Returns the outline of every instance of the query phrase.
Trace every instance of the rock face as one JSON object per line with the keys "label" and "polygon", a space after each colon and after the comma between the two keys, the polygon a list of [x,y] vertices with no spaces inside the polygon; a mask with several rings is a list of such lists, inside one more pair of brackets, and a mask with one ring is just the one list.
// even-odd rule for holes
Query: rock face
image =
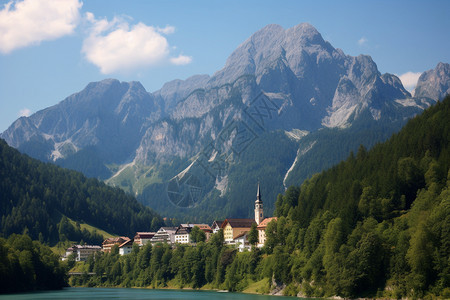
{"label": "rock face", "polygon": [[419,98],[423,97],[430,98],[434,100],[442,100],[446,95],[450,93],[450,64],[439,62],[435,69],[426,71],[419,77],[418,82],[415,89],[414,95]]}
{"label": "rock face", "polygon": [[44,141],[52,147],[46,155],[48,159],[54,160],[64,157],[88,146],[95,146],[103,157],[105,163],[124,161],[134,156],[135,150],[141,140],[143,133],[141,129],[144,124],[160,118],[160,109],[154,100],[154,96],[146,92],[143,86],[138,82],[123,83],[113,79],[109,79],[99,82],[91,83],[82,91],[72,95],[56,105],[40,111],[27,118],[22,117],[14,123],[9,129],[2,133],[2,137],[12,146],[20,149],[26,142]]}
{"label": "rock face", "polygon": [[[426,72],[420,77],[415,96],[428,99],[413,99],[395,75],[380,73],[370,56],[362,55],[355,57],[347,55],[324,40],[318,31],[309,24],[303,23],[286,30],[278,25],[268,25],[243,42],[229,57],[224,67],[212,76],[197,75],[184,80],[175,80],[167,83],[158,91],[149,94],[138,82],[126,83],[111,79],[89,84],[83,91],[70,96],[58,104],[16,121],[0,136],[12,146],[40,159],[54,161],[71,160],[71,165],[77,162],[76,154],[89,148],[89,154],[94,153],[98,163],[109,168],[113,175],[108,182],[138,194],[147,189],[151,190],[143,201],[155,205],[157,200],[147,200],[152,197],[161,197],[153,188],[155,184],[182,177],[204,156],[208,165],[226,157],[229,167],[212,184],[203,186],[203,195],[209,195],[219,186],[223,204],[235,200],[226,198],[236,189],[236,167],[242,159],[241,153],[258,137],[269,136],[278,142],[297,147],[299,157],[322,143],[310,140],[308,145],[301,145],[302,138],[294,138],[288,143],[280,132],[289,132],[288,136],[292,137],[292,132],[316,132],[320,129],[348,129],[363,123],[380,131],[387,124],[399,124],[429,106],[433,99],[439,99],[449,91],[449,64],[441,64],[434,70]],[[289,159],[284,158],[277,162],[281,182],[267,178],[268,185],[281,187],[289,169],[295,171],[296,156]],[[346,157],[349,152],[340,146],[340,154],[332,153],[337,161]],[[252,155],[258,157],[258,151],[270,151],[266,149],[255,149]],[[263,160],[257,168],[265,168]],[[90,174],[95,174],[90,163]],[[231,156],[234,162],[228,163]]]}

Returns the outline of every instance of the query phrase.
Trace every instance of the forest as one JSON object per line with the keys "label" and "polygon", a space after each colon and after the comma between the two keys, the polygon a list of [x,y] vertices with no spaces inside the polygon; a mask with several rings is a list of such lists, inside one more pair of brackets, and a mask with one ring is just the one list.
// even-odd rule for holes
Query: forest
{"label": "forest", "polygon": [[305,181],[300,187],[292,186],[277,197],[275,211],[278,221],[269,223],[266,231],[267,241],[261,250],[253,248],[251,252],[238,253],[236,249],[223,245],[223,237],[219,232],[206,243],[201,242],[194,246],[178,246],[173,248],[163,244],[134,248],[131,255],[119,257],[118,250],[92,257],[81,267],[85,272],[96,272],[96,276],[80,276],[69,279],[72,285],[100,286],[181,287],[224,289],[243,292],[257,284],[256,292],[265,293],[280,287],[285,295],[298,295],[312,297],[372,297],[442,299],[450,299],[450,96],[446,98],[410,121],[404,128],[384,143],[377,144],[370,151],[361,146],[356,154],[351,153],[347,160]]}
{"label": "forest", "polygon": [[32,241],[29,236],[12,234],[8,239],[0,238],[0,293],[6,293],[50,289],[58,289],[67,286],[66,277],[66,267],[60,263],[59,256],[53,253],[49,247],[37,241]]}
{"label": "forest", "polygon": [[[80,223],[86,223],[116,235],[134,236],[136,231],[154,231],[164,224],[162,218],[150,208],[138,203],[134,197],[117,188],[110,187],[96,179],[87,178],[78,172],[64,169],[49,163],[43,163],[27,156],[8,146],[4,140],[0,140],[0,205],[1,227],[0,236],[7,237],[14,233],[26,233],[34,240],[53,245],[60,241],[83,241],[89,243],[101,243],[103,237],[95,232],[91,232],[76,225]],[[78,223],[73,225],[68,218]]]}

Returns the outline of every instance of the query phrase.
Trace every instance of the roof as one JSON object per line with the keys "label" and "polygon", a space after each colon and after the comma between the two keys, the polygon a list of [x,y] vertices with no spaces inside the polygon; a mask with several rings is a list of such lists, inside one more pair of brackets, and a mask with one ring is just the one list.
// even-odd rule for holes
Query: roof
{"label": "roof", "polygon": [[70,248],[68,248],[68,250],[70,249],[74,250],[75,249],[101,249],[101,247],[97,245],[74,245]]}
{"label": "roof", "polygon": [[277,221],[277,217],[271,217],[269,218],[265,218],[257,227],[257,229],[265,229],[269,223],[273,220]]}
{"label": "roof", "polygon": [[222,224],[223,224],[224,220],[215,220],[212,225],[211,227],[215,227],[214,226],[215,223],[220,229]]}
{"label": "roof", "polygon": [[206,224],[193,224],[193,225],[198,227],[198,228],[206,233],[207,232],[212,232],[212,230],[210,226]]}
{"label": "roof", "polygon": [[191,230],[191,228],[181,227],[176,231],[175,235],[176,234],[177,235],[186,234],[190,234]]}
{"label": "roof", "polygon": [[135,239],[141,238],[140,239],[146,238],[149,239],[153,237],[156,233],[154,232],[136,232]]}
{"label": "roof", "polygon": [[192,224],[195,226],[199,227],[199,229],[204,230],[211,230],[211,227],[209,225],[205,224]]}
{"label": "roof", "polygon": [[221,228],[224,228],[228,223],[233,228],[251,228],[252,224],[255,223],[256,223],[254,219],[226,219],[222,224]]}
{"label": "roof", "polygon": [[206,224],[193,224],[190,223],[186,224],[180,224],[177,230],[177,233],[182,228],[188,229],[189,233],[194,227],[198,227],[201,230],[205,232],[212,232],[212,230],[210,226]]}
{"label": "roof", "polygon": [[133,240],[129,240],[127,241],[126,241],[119,245],[119,248],[121,248],[125,246],[131,246],[133,244]]}
{"label": "roof", "polygon": [[123,237],[116,237],[108,238],[102,243],[103,245],[108,244],[121,244],[125,241],[129,241],[130,239],[131,238],[121,236]]}
{"label": "roof", "polygon": [[184,228],[193,228],[194,226],[194,224],[186,223],[188,224],[181,224],[177,227],[179,228],[183,227]]}
{"label": "roof", "polygon": [[176,227],[161,227],[158,231],[158,232],[163,231],[168,233],[173,232],[171,233],[175,233],[178,228]]}
{"label": "roof", "polygon": [[249,233],[249,231],[245,231],[239,234],[234,237],[233,238],[233,239],[237,239],[243,237]]}

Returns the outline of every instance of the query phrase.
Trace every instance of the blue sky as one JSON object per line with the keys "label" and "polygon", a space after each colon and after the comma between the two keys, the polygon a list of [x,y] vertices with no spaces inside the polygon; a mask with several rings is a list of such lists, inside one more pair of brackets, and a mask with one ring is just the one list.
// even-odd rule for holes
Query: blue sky
{"label": "blue sky", "polygon": [[0,132],[6,130],[9,125],[21,115],[28,115],[57,103],[73,93],[80,91],[90,82],[110,78],[116,78],[122,81],[140,81],[148,91],[152,92],[160,88],[165,82],[175,79],[183,79],[196,74],[212,74],[223,67],[227,58],[233,50],[253,33],[268,24],[275,23],[287,28],[303,22],[311,23],[335,48],[341,48],[346,54],[353,55],[366,54],[371,56],[377,64],[380,71],[401,75],[403,80],[411,85],[421,72],[434,68],[438,62],[450,62],[450,20],[448,16],[450,1],[241,1],[168,1],[68,0],[30,0],[6,1],[0,0]]}

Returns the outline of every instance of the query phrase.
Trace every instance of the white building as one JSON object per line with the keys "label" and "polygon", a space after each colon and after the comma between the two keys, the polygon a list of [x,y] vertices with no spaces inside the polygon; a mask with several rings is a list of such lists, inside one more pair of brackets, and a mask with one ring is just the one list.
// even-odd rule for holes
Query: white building
{"label": "white building", "polygon": [[234,243],[239,250],[239,252],[243,252],[245,250],[251,250],[251,246],[248,241],[248,231],[244,231],[246,232],[243,232],[234,238]]}
{"label": "white building", "polygon": [[193,227],[188,227],[182,226],[186,224],[181,224],[177,230],[175,234],[175,243],[184,244],[188,244],[191,242],[190,237],[190,233]]}
{"label": "white building", "polygon": [[64,260],[68,259],[68,257],[74,253],[76,253],[75,261],[86,261],[88,257],[96,252],[101,251],[102,248],[100,246],[88,245],[74,245],[66,250],[66,255],[61,259]]}
{"label": "white building", "polygon": [[160,243],[164,243],[173,244],[175,241],[175,232],[176,232],[178,228],[176,227],[161,227],[151,239],[150,242],[153,244]]}
{"label": "white building", "polygon": [[212,231],[213,234],[217,233],[221,228],[222,225],[224,221],[222,220],[218,220],[214,221],[211,227]]}
{"label": "white building", "polygon": [[191,232],[194,227],[198,227],[199,229],[205,233],[206,239],[208,241],[212,233],[212,230],[209,225],[205,224],[180,224],[175,234],[175,243],[186,244],[187,244],[191,243],[191,239],[190,236]]}
{"label": "white building", "polygon": [[127,241],[126,241],[120,245],[119,246],[119,254],[122,255],[126,255],[131,253],[132,251],[133,244],[133,240],[129,240]]}
{"label": "white building", "polygon": [[134,243],[138,244],[140,247],[144,245],[150,241],[154,237],[156,233],[154,232],[137,232],[134,238]]}

